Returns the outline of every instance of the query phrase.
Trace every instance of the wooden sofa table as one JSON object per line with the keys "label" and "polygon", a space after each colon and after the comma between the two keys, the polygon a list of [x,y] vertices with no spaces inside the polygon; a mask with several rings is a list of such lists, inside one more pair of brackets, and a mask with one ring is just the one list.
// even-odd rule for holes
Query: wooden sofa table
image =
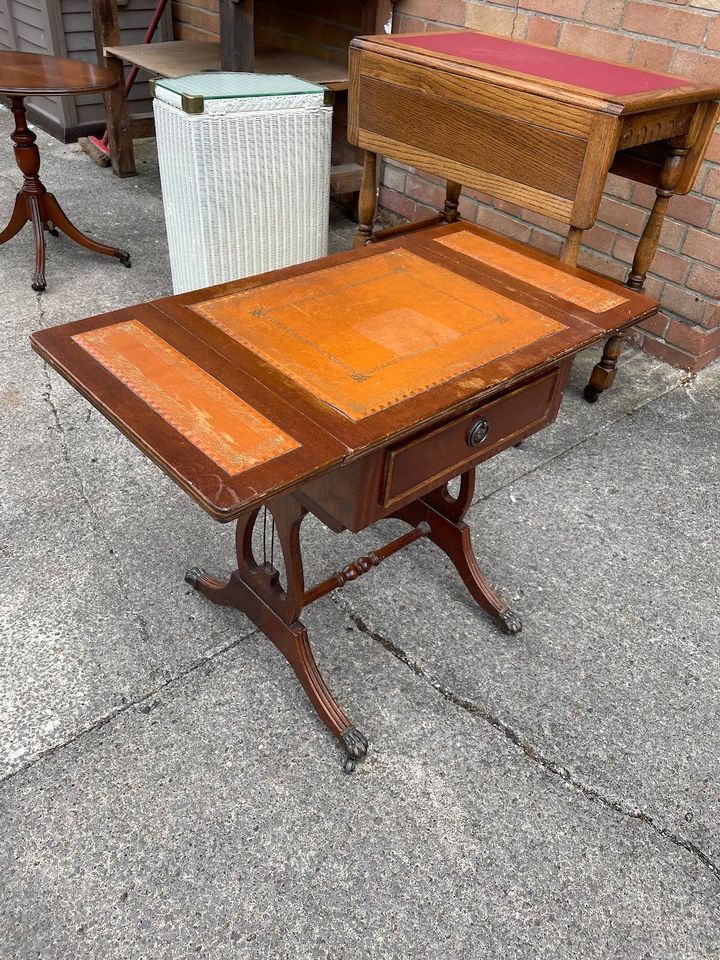
{"label": "wooden sofa table", "polygon": [[[335,700],[318,669],[300,615],[306,605],[362,575],[411,542],[425,537],[447,554],[473,598],[508,634],[520,631],[520,621],[485,580],[472,551],[469,528],[461,521],[472,501],[475,465],[553,422],[577,351],[656,312],[657,304],[648,297],[472,226],[455,223],[261,276],[164,299],[35,333],[31,345],[219,522],[237,520],[237,568],[226,583],[193,568],[185,579],[213,603],[235,607],[247,615],[288,659],[322,721],[344,746],[348,771],[367,750],[367,743]],[[409,525],[407,533],[309,588],[304,583],[299,527],[309,511],[334,531],[359,531],[384,518],[397,517]],[[253,552],[253,529],[263,506],[272,514],[284,563],[285,586],[272,561]],[[453,496],[448,484],[459,475],[461,489]]]}
{"label": "wooden sofa table", "polygon": [[[537,44],[470,31],[361,37],[351,41],[349,141],[366,150],[357,246],[374,240],[377,155],[382,155],[447,179],[446,219],[456,221],[461,185],[569,225],[562,261],[575,266],[583,232],[594,225],[609,172],[655,186],[656,200],[637,247],[627,283],[631,289],[641,290],[656,252],[670,197],[691,190],[720,114],[720,80],[705,82],[646,71]],[[614,380],[623,337],[611,337],[586,389],[584,398],[592,403]]]}

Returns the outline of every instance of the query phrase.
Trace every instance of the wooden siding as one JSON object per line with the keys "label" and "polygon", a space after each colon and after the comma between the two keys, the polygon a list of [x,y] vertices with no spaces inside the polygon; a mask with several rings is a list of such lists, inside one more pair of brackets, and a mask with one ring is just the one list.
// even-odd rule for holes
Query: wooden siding
{"label": "wooden siding", "polygon": [[[97,63],[89,0],[0,0],[0,49],[49,54]],[[38,125],[64,140],[76,139],[78,135],[100,131],[104,126],[104,107],[101,95],[87,95],[73,98],[34,97],[28,102],[30,118]],[[141,43],[156,6],[156,0],[118,0],[122,43]],[[130,113],[134,118],[152,115],[152,103],[147,83],[147,76],[141,73],[129,97]],[[157,29],[156,40],[173,40],[171,15],[169,9]]]}

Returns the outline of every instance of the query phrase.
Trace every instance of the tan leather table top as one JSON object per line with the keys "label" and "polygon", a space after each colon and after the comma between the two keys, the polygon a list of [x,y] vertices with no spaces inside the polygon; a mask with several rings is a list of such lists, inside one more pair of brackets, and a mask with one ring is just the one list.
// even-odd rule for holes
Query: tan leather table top
{"label": "tan leather table top", "polygon": [[647,297],[462,222],[263,276],[160,300],[33,334],[32,346],[215,517],[226,520],[309,477],[464,410],[481,398],[657,311],[657,304]]}

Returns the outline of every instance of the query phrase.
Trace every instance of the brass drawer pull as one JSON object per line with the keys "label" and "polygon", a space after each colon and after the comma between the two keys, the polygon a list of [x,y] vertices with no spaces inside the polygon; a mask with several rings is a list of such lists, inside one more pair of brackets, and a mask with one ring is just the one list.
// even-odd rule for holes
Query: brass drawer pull
{"label": "brass drawer pull", "polygon": [[467,434],[467,442],[470,447],[476,447],[481,445],[485,440],[489,432],[490,426],[488,421],[484,418],[480,418],[472,425]]}

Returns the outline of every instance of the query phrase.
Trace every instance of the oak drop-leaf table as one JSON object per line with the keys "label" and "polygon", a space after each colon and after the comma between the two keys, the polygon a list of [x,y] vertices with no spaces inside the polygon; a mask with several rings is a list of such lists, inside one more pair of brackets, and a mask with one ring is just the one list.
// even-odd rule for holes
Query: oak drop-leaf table
{"label": "oak drop-leaf table", "polygon": [[[475,466],[554,421],[575,353],[657,312],[657,303],[646,296],[468,224],[450,224],[265,275],[160,300],[35,333],[31,345],[219,522],[237,520],[237,568],[226,583],[194,568],[185,579],[212,602],[237,608],[250,618],[286,657],[323,722],[343,745],[348,771],[367,751],[367,741],[337,703],[316,665],[301,616],[304,606],[363,574],[410,543],[425,537],[447,554],[473,598],[508,634],[520,631],[520,621],[482,576],[463,517],[472,501]],[[409,532],[306,589],[300,546],[300,526],[309,511],[335,532],[359,530],[390,516],[408,523]],[[252,530],[263,506],[271,513],[284,562],[285,585],[271,561],[253,554]],[[450,480],[459,477],[459,493],[451,494]]]}

